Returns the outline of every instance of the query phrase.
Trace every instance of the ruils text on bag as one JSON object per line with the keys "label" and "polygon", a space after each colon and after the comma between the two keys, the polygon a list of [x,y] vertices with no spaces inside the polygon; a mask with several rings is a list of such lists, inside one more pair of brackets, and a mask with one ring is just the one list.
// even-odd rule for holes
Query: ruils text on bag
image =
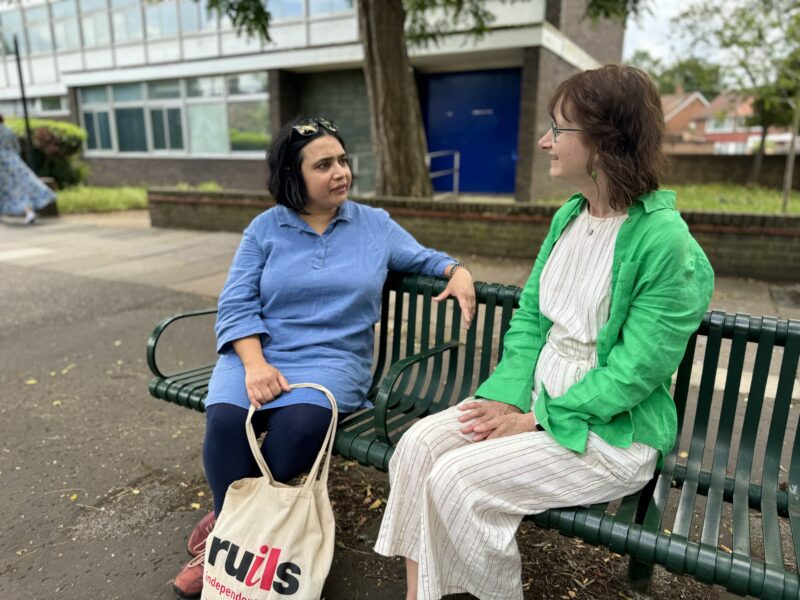
{"label": "ruils text on bag", "polygon": [[225,560],[225,572],[230,576],[249,587],[259,586],[263,590],[273,590],[280,595],[293,595],[299,590],[301,569],[297,564],[290,562],[279,563],[281,548],[270,548],[265,545],[260,546],[258,553],[244,551],[237,565],[237,559],[241,548],[228,540],[221,539],[212,535],[211,544],[208,551],[207,561],[209,565],[214,566],[220,553],[227,553]]}

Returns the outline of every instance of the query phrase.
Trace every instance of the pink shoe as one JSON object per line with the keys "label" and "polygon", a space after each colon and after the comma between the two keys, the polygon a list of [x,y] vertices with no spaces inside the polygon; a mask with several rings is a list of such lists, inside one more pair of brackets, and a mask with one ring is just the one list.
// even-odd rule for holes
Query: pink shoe
{"label": "pink shoe", "polygon": [[173,589],[179,597],[189,599],[200,598],[203,586],[204,560],[204,556],[200,555],[192,558],[189,562],[179,573],[173,581]]}
{"label": "pink shoe", "polygon": [[203,517],[196,526],[191,534],[187,544],[188,551],[193,556],[199,556],[204,554],[206,540],[208,536],[213,529],[216,519],[213,511]]}

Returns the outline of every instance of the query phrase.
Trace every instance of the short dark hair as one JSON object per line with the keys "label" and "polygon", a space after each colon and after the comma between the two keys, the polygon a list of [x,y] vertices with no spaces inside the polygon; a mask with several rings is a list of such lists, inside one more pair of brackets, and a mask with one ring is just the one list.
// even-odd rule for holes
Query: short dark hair
{"label": "short dark hair", "polygon": [[309,214],[305,209],[306,197],[306,186],[301,172],[302,150],[306,145],[315,139],[327,135],[334,137],[346,151],[345,143],[338,131],[332,131],[319,124],[317,131],[308,135],[302,135],[294,130],[298,123],[317,120],[303,117],[295,119],[284,125],[272,140],[267,157],[269,170],[268,189],[277,203],[288,207],[302,214]]}
{"label": "short dark hair", "polygon": [[[600,68],[575,74],[560,84],[549,101],[548,108],[552,117],[559,100],[562,117],[568,118],[565,111],[569,110],[572,122],[576,122],[583,130],[584,139],[593,151],[586,168],[589,175],[597,168],[606,175],[611,208],[618,209],[630,206],[638,196],[658,188],[664,164],[662,139],[665,122],[659,94],[655,85],[646,73],[636,67],[617,65],[607,65]],[[594,164],[595,153],[598,160]]]}

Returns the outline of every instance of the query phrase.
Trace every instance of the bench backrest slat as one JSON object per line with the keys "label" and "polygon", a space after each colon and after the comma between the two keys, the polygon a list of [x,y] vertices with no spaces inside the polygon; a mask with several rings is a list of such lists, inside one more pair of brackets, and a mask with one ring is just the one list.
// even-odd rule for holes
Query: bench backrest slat
{"label": "bench backrest slat", "polygon": [[731,445],[736,417],[736,409],[747,347],[749,320],[738,315],[734,329],[727,368],[727,373],[717,434],[715,438],[714,455],[701,537],[701,542],[713,546],[718,545],[724,501],[724,483],[731,450]]}

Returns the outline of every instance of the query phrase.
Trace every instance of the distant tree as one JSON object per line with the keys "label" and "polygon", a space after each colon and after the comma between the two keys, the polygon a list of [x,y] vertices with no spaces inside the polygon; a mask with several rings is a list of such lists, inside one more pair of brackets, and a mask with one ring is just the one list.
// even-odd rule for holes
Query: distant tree
{"label": "distant tree", "polygon": [[679,86],[686,92],[700,91],[709,101],[717,96],[722,89],[722,75],[720,66],[696,57],[690,57],[682,59],[672,64],[666,64],[643,50],[638,50],[628,59],[627,63],[641,68],[653,77],[658,86],[660,93],[665,94],[675,93]]}
{"label": "distant tree", "polygon": [[[796,0],[703,0],[685,11],[676,19],[677,31],[684,31],[696,51],[719,56],[724,77],[735,83],[738,89],[754,95],[759,104],[761,125],[765,128],[774,123],[770,120],[778,115],[773,109],[777,102],[789,102],[788,98],[780,97],[780,90],[792,89],[800,83],[800,72],[787,66],[790,57],[800,55],[800,3]],[[764,149],[763,143],[757,152],[751,177],[753,183],[757,182]],[[795,102],[794,111],[800,110],[800,103]],[[788,161],[794,161],[791,153]]]}
{"label": "distant tree", "polygon": [[[425,160],[427,150],[417,89],[405,42],[417,44],[435,43],[443,36],[456,31],[475,37],[484,35],[495,17],[487,7],[488,0],[356,0],[360,35],[364,48],[364,71],[369,103],[374,157],[376,194],[384,195],[427,197],[433,194]],[[208,0],[209,9],[218,11],[230,18],[237,32],[270,40],[269,28],[271,19],[268,0]],[[586,17],[595,20],[603,18],[624,20],[630,12],[637,13],[648,0],[587,0]],[[438,17],[432,22],[429,17],[435,13]]]}

